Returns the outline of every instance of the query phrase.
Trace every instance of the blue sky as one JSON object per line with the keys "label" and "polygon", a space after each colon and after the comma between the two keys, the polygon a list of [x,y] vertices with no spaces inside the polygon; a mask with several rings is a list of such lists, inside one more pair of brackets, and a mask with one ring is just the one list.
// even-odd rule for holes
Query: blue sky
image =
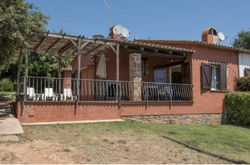
{"label": "blue sky", "polygon": [[154,39],[178,39],[201,40],[201,31],[208,27],[213,27],[224,33],[227,39],[220,44],[227,45],[231,45],[238,32],[242,30],[250,30],[250,0],[112,0],[112,8],[111,25],[108,21],[108,11],[103,0],[25,0],[39,7],[41,11],[51,16],[47,28],[50,32],[57,31],[62,27],[65,32],[74,35],[83,35],[87,37],[90,37],[95,34],[102,34],[107,37],[109,31],[109,27],[114,24],[121,24],[130,30],[131,35],[128,39],[132,40],[135,38],[141,38],[145,39],[149,38]]}

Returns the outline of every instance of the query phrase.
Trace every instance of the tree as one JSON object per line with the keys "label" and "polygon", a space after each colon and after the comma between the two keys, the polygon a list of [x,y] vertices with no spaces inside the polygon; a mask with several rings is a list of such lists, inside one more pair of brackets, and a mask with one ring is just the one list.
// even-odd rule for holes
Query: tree
{"label": "tree", "polygon": [[234,40],[233,47],[239,48],[250,49],[250,31],[243,31],[239,32],[237,36]]}
{"label": "tree", "polygon": [[24,47],[27,43],[27,38],[34,32],[41,32],[45,31],[45,26],[49,17],[38,10],[38,8],[31,4],[24,2],[24,0],[1,0],[0,3],[0,65],[4,64],[4,63],[12,58],[16,53],[18,48]]}

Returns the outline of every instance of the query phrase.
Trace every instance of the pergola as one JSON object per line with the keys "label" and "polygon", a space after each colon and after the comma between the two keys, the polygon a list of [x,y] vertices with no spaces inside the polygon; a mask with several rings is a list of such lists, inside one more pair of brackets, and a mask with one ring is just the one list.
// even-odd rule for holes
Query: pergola
{"label": "pergola", "polygon": [[159,44],[146,43],[139,41],[135,41],[119,40],[103,38],[86,38],[82,36],[76,36],[65,34],[58,34],[52,33],[46,32],[48,33],[34,33],[30,39],[29,37],[29,44],[26,48],[25,55],[25,66],[24,91],[25,99],[27,94],[26,89],[27,91],[28,66],[28,51],[40,52],[44,52],[54,54],[58,56],[59,68],[59,78],[61,78],[61,59],[64,54],[69,54],[77,57],[77,95],[79,100],[80,90],[79,91],[80,82],[80,74],[81,60],[81,56],[88,56],[93,57],[109,49],[113,50],[116,55],[116,80],[119,81],[119,56],[120,52],[133,53],[140,53],[143,55],[150,56],[165,57],[179,59],[185,59],[187,54],[192,54],[193,50],[168,46],[159,45]]}

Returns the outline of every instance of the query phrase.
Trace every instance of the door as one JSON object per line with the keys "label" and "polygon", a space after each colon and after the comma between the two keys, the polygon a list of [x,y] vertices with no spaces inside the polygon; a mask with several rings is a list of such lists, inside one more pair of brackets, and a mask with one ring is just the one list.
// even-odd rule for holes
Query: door
{"label": "door", "polygon": [[155,69],[154,70],[154,82],[157,82],[166,83],[166,69],[164,68],[157,68]]}

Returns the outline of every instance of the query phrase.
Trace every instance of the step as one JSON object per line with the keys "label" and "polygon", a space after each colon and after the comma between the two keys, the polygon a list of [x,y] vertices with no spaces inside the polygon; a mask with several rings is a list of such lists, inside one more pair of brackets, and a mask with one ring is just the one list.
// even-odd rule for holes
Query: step
{"label": "step", "polygon": [[103,120],[88,120],[72,121],[64,121],[48,122],[42,122],[26,123],[20,123],[23,125],[46,125],[61,124],[68,124],[83,123],[93,123],[108,122],[122,122],[125,120],[119,119],[107,119]]}
{"label": "step", "polygon": [[15,142],[19,141],[19,140],[18,136],[12,135],[9,135],[5,136],[0,136],[0,142]]}

